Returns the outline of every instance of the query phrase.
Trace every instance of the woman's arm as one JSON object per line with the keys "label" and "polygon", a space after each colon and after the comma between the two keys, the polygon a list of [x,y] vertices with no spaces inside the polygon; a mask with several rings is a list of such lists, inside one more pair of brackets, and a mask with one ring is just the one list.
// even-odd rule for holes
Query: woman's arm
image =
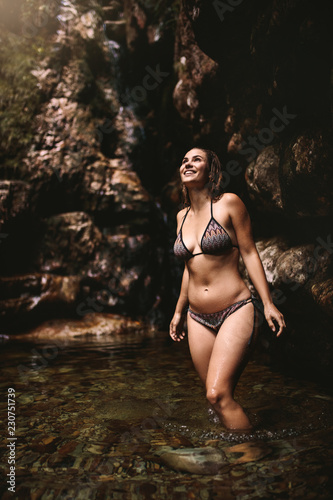
{"label": "woman's arm", "polygon": [[[185,264],[185,268],[183,274],[180,293],[179,298],[176,305],[175,312],[170,324],[169,332],[172,339],[176,341],[180,341],[185,337],[185,333],[183,329],[183,325],[185,320],[185,309],[188,304],[188,290],[189,274],[187,264]],[[178,235],[183,218],[187,209],[184,209],[177,214],[177,233]]]}
{"label": "woman's arm", "polygon": [[272,299],[264,269],[253,239],[251,223],[249,215],[245,206],[241,199],[236,194],[228,193],[228,204],[230,208],[230,214],[232,222],[236,235],[241,255],[248,272],[250,278],[254,286],[258,292],[262,300],[264,307],[264,311],[266,319],[271,329],[275,332],[276,329],[273,320],[277,321],[279,328],[277,335],[278,337],[286,326],[283,316],[275,306]]}
{"label": "woman's arm", "polygon": [[183,329],[185,318],[185,309],[188,304],[188,288],[189,274],[188,269],[186,263],[183,275],[181,287],[179,298],[177,302],[174,315],[171,321],[169,331],[171,338],[175,341],[180,341],[185,337],[185,333]]}
{"label": "woman's arm", "polygon": [[179,298],[176,305],[175,312],[175,313],[183,315],[184,311],[188,304],[188,290],[189,274],[188,269],[186,264],[185,263],[185,268],[183,274],[180,293]]}

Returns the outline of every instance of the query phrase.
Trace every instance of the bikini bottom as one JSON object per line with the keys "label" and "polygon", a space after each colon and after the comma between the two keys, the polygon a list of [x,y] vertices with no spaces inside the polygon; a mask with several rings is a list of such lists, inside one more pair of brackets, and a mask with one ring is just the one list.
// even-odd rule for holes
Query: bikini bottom
{"label": "bikini bottom", "polygon": [[250,339],[248,343],[250,345],[254,331],[255,327],[256,312],[256,308],[261,311],[261,309],[259,306],[259,300],[253,295],[250,297],[236,302],[225,309],[221,311],[213,313],[204,314],[195,312],[188,308],[188,310],[190,317],[199,323],[211,329],[216,335],[225,320],[229,316],[243,306],[251,302],[254,306],[254,316],[253,327]]}

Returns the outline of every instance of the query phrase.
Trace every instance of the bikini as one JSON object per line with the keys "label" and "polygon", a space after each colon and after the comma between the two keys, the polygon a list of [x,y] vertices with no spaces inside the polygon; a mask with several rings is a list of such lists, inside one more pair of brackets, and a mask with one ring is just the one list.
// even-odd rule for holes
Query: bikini
{"label": "bikini", "polygon": [[[194,254],[188,250],[183,240],[182,231],[185,220],[191,207],[187,211],[183,219],[179,233],[174,244],[174,253],[176,257],[187,262],[195,256],[205,254],[218,256],[230,251],[234,247],[239,249],[239,245],[234,245],[228,233],[222,225],[217,222],[213,215],[213,203],[211,200],[211,217],[202,236],[200,246],[202,251],[198,253]],[[225,320],[234,312],[251,301],[254,307],[254,316],[253,327],[250,339],[248,343],[250,345],[254,333],[256,314],[256,306],[260,311],[259,300],[251,293],[251,297],[238,301],[221,311],[206,314],[195,312],[188,308],[189,315],[197,322],[209,328],[216,334]]]}

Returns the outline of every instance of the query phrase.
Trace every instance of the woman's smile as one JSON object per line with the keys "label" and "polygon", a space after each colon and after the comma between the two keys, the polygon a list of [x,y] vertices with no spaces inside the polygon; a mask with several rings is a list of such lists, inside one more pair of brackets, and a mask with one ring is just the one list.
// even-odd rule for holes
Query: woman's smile
{"label": "woman's smile", "polygon": [[180,167],[180,173],[183,180],[186,178],[194,177],[194,176],[198,177],[198,180],[202,178],[205,181],[208,174],[208,169],[207,160],[205,155],[200,149],[194,148],[187,153],[183,159],[182,163]]}

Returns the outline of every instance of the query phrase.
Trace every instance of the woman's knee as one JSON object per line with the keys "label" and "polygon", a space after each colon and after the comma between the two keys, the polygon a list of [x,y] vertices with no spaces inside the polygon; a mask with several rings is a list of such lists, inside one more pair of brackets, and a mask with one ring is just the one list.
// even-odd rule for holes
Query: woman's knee
{"label": "woman's knee", "polygon": [[219,404],[219,406],[224,406],[228,401],[232,400],[232,394],[229,388],[225,387],[216,388],[214,387],[207,387],[206,393],[206,397],[209,402],[213,405]]}

